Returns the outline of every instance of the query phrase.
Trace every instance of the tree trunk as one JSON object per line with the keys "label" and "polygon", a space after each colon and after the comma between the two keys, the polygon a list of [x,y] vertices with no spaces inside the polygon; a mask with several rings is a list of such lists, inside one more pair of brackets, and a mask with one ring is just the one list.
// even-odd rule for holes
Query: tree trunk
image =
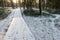
{"label": "tree trunk", "polygon": [[3,0],[3,3],[2,4],[4,9],[5,4],[4,6],[5,3],[4,2],[4,0]]}
{"label": "tree trunk", "polygon": [[40,15],[42,14],[42,3],[41,5],[42,1],[43,0],[39,0],[39,3]]}
{"label": "tree trunk", "polygon": [[12,0],[11,0],[11,4],[12,8],[14,8],[14,4]]}

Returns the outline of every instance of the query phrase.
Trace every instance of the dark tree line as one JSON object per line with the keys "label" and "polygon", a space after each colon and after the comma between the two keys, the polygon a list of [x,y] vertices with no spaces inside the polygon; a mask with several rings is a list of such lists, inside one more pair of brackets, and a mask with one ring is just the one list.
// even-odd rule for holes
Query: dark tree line
{"label": "dark tree line", "polygon": [[[60,9],[60,0],[39,0],[39,7],[40,7],[41,3],[43,3],[43,6],[42,7],[46,8],[50,8],[54,9],[52,8],[59,9]],[[29,8],[27,9],[34,7],[36,7],[38,4],[35,2],[38,1],[38,0],[22,0],[24,2],[18,4],[23,4],[20,6],[24,5],[22,6]],[[10,3],[6,0],[0,0],[0,6],[5,7],[10,5],[11,6],[15,5],[14,4],[12,0],[8,0],[10,1]],[[16,0],[16,1],[17,1],[18,0]],[[20,1],[20,0],[19,0],[19,1]]]}
{"label": "dark tree line", "polygon": [[[10,0],[10,4],[7,0],[0,0],[0,6],[2,7],[6,7],[11,6],[13,9],[16,5],[16,8],[19,4],[19,8],[21,6],[25,9],[26,8],[30,10],[32,10],[33,6],[35,8],[39,8],[40,10],[40,16],[42,13],[42,11],[41,13],[42,9],[48,9],[46,8],[55,9],[60,9],[60,0],[22,0],[22,4],[20,0],[17,2],[17,0],[16,0],[16,4],[14,4],[12,0]],[[35,1],[40,1],[38,3]],[[37,7],[37,5],[38,5],[38,6]]]}
{"label": "dark tree line", "polygon": [[60,0],[46,0],[46,5],[43,7],[54,9],[60,9]]}

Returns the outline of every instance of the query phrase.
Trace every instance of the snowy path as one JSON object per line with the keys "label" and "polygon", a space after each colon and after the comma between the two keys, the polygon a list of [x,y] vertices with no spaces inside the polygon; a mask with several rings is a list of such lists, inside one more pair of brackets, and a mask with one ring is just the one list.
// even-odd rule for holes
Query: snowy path
{"label": "snowy path", "polygon": [[27,25],[23,19],[21,14],[20,9],[16,9],[14,10],[15,12],[14,17],[10,26],[7,32],[5,38],[4,36],[4,40],[35,40],[34,36],[33,35],[29,29]]}

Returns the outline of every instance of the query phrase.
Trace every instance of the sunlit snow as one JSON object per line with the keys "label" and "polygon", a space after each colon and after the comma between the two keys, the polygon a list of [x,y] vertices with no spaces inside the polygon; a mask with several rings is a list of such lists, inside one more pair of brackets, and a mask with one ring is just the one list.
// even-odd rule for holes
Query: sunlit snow
{"label": "sunlit snow", "polygon": [[[0,32],[5,32],[6,27],[8,30],[5,36],[4,36],[4,40],[60,40],[60,15],[57,15],[57,14],[55,16],[57,17],[53,18],[52,17],[32,17],[32,16],[25,16],[24,14],[23,16],[21,14],[20,8],[14,9],[13,11],[11,11],[11,14],[8,17],[1,21],[0,21]],[[45,11],[42,11],[46,13]],[[47,13],[49,13],[47,12]],[[9,27],[8,27],[9,26]]]}

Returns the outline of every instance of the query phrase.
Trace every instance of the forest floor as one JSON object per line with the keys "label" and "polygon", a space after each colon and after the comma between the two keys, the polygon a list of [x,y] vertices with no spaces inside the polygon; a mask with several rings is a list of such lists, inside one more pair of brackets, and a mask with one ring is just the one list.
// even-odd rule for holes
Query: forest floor
{"label": "forest floor", "polygon": [[[18,32],[21,32],[16,30],[21,30],[19,29],[20,27],[15,27],[15,28],[13,27],[12,28],[14,28],[13,32],[9,32],[12,30],[8,29],[10,24],[12,23],[12,18],[14,20],[13,18],[20,18],[23,17],[23,18],[27,25],[28,28],[27,29],[29,28],[30,32],[28,33],[26,32],[26,35],[25,35],[26,38],[29,38],[29,36],[28,37],[26,35],[30,35],[29,33],[31,32],[33,34],[34,37],[33,37],[33,40],[35,38],[35,40],[60,40],[60,15],[57,14],[52,14],[55,15],[56,17],[51,17],[51,16],[50,17],[44,17],[44,16],[40,17],[39,15],[38,17],[34,17],[34,16],[26,16],[26,15],[21,16],[19,15],[19,17],[17,16],[16,15],[18,15],[18,14],[16,14],[16,11],[17,11],[17,13],[19,13],[20,15],[19,8],[13,10],[9,16],[3,20],[0,21],[0,32],[2,32],[2,34],[4,34],[5,35],[4,33],[6,33],[6,31],[7,31],[7,34],[6,35],[7,35],[6,38],[7,38],[7,36],[11,35],[11,36],[17,40],[17,38],[19,38],[20,36],[19,36],[20,34],[17,36],[16,33],[15,33],[16,31]],[[16,23],[20,23],[18,22],[20,19],[17,20],[17,21],[14,22],[15,25]],[[14,35],[11,35],[12,33],[14,33]],[[7,31],[7,30],[10,30],[10,31]],[[20,40],[20,39],[18,39],[18,40]],[[32,40],[32,39],[30,39],[30,40]],[[15,17],[14,17],[15,14]],[[17,22],[15,23],[15,22]],[[17,29],[15,30],[15,29]],[[15,19],[16,20],[16,19]],[[22,21],[22,20],[21,20]],[[18,24],[17,24],[18,25]],[[22,24],[21,24],[22,25]],[[7,29],[7,30],[6,30]],[[27,30],[26,30],[27,31]],[[11,33],[11,34],[10,34]],[[18,34],[18,33],[17,33]],[[8,35],[9,34],[9,35]],[[2,36],[1,36],[2,37]],[[30,38],[31,38],[31,37]],[[28,40],[29,40],[29,39]]]}

